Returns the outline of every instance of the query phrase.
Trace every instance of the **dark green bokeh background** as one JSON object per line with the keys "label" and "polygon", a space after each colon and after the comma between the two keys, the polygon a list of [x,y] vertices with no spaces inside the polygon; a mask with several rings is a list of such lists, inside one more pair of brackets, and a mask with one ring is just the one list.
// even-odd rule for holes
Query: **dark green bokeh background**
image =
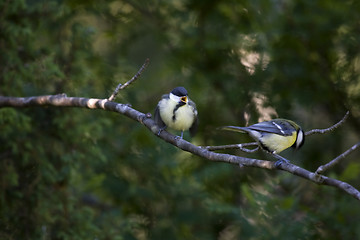
{"label": "dark green bokeh background", "polygon": [[[267,116],[266,111],[298,122],[305,130],[328,127],[342,118],[348,108],[352,115],[343,126],[330,134],[310,136],[299,152],[285,151],[283,155],[310,172],[340,154],[359,140],[360,120],[360,2],[352,0],[339,1],[333,0],[311,1],[280,0],[208,1],[201,0],[95,1],[73,1],[0,0],[0,94],[8,96],[27,96],[65,93],[69,96],[107,98],[118,83],[127,81],[135,74],[146,58],[150,58],[150,64],[139,80],[122,92],[116,101],[129,104],[143,112],[152,112],[161,95],[180,85],[187,88],[192,99],[197,103],[200,119],[199,134],[190,141],[198,145],[219,145],[251,141],[246,135],[215,131],[216,127],[223,125],[245,125],[247,121],[252,124]],[[0,108],[0,239],[273,239],[357,239],[360,235],[360,206],[358,201],[338,189],[318,185],[284,172],[247,168],[243,169],[223,163],[213,163],[186,153],[160,140],[141,125],[118,114],[96,110],[46,107],[21,109]],[[356,152],[326,174],[360,188],[360,154]],[[248,155],[233,151],[233,153],[255,158],[272,159],[260,153]]]}

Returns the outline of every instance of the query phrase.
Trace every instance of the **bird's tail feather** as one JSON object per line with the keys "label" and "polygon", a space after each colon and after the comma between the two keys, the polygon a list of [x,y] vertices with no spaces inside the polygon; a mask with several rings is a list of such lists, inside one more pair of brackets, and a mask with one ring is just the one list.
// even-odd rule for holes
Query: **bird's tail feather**
{"label": "bird's tail feather", "polygon": [[225,130],[229,131],[238,132],[244,133],[248,132],[246,127],[229,126],[228,126],[224,126],[217,128],[220,130]]}

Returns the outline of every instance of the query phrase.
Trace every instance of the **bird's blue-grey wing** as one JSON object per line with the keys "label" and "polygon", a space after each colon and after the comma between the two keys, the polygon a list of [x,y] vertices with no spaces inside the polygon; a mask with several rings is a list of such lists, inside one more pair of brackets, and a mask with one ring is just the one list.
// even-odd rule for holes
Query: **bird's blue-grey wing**
{"label": "bird's blue-grey wing", "polygon": [[189,130],[191,137],[192,137],[196,134],[198,129],[199,121],[198,117],[196,116],[194,121],[192,125]]}
{"label": "bird's blue-grey wing", "polygon": [[[166,126],[166,125],[163,121],[160,115],[159,104],[158,104],[155,109],[154,114],[154,120],[157,125],[161,128],[167,127]],[[169,98],[169,94],[164,94],[166,95],[163,95],[161,100],[160,101],[163,99],[167,99]]]}
{"label": "bird's blue-grey wing", "polygon": [[292,134],[294,131],[294,127],[289,123],[285,121],[267,121],[263,122],[257,123],[246,128],[253,130],[263,132],[272,133],[280,135],[287,136],[292,135]]}
{"label": "bird's blue-grey wing", "polygon": [[191,102],[190,98],[188,104],[193,108],[194,116],[195,118],[193,123],[189,130],[191,137],[193,137],[196,133],[198,129],[199,122],[198,115],[196,107],[196,105],[192,100]]}

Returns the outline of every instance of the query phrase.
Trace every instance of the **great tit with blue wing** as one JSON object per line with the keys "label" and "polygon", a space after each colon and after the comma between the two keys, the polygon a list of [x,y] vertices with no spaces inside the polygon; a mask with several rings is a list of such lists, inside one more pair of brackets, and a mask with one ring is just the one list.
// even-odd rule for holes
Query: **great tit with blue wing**
{"label": "great tit with blue wing", "polygon": [[195,103],[189,99],[187,90],[183,87],[176,87],[168,94],[163,95],[161,100],[159,101],[155,110],[154,117],[154,121],[160,128],[159,134],[168,127],[176,130],[181,131],[181,138],[183,138],[183,132],[189,130],[191,136],[194,136],[196,133],[198,125],[198,114]]}
{"label": "great tit with blue wing", "polygon": [[286,149],[292,147],[298,150],[304,143],[305,139],[305,135],[303,131],[299,125],[294,122],[290,120],[284,119],[273,119],[273,120],[257,123],[248,127],[226,126],[219,128],[225,130],[248,133],[254,140],[256,140],[263,149],[273,154],[277,154]]}

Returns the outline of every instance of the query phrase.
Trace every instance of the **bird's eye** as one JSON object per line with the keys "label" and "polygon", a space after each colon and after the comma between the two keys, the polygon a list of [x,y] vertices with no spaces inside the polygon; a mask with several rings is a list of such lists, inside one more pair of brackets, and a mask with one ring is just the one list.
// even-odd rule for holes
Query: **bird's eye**
{"label": "bird's eye", "polygon": [[181,101],[185,103],[187,102],[187,97],[185,96],[183,97],[181,97]]}

